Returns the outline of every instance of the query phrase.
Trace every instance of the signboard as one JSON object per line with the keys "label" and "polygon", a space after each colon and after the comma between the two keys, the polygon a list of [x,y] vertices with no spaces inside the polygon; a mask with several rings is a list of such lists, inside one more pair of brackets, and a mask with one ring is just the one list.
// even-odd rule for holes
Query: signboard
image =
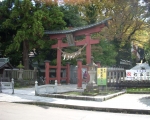
{"label": "signboard", "polygon": [[126,70],[126,80],[150,80],[150,70]]}
{"label": "signboard", "polygon": [[100,85],[107,85],[107,68],[97,68],[97,84]]}

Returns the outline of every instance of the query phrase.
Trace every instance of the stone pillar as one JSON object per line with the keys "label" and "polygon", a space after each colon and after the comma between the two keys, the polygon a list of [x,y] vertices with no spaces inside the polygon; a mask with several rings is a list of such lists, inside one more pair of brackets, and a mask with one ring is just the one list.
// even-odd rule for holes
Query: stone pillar
{"label": "stone pillar", "polygon": [[80,89],[82,88],[82,59],[77,59],[77,67],[78,65],[77,72],[77,88]]}
{"label": "stone pillar", "polygon": [[23,71],[24,65],[23,67],[21,60],[20,63],[17,67],[19,68],[18,75],[19,75],[18,80],[23,80]]}
{"label": "stone pillar", "polygon": [[88,71],[88,72],[90,76],[90,80],[88,84],[92,84],[95,85],[95,79],[96,71]]}
{"label": "stone pillar", "polygon": [[1,81],[2,83],[1,77],[0,80],[0,93],[2,93],[2,86]]}
{"label": "stone pillar", "polygon": [[67,65],[66,74],[67,80],[66,78],[66,83],[69,84],[70,82],[70,63],[68,61]]}
{"label": "stone pillar", "polygon": [[50,77],[49,73],[50,74],[49,70],[50,72],[50,64],[49,66],[50,61],[46,60],[45,63],[45,84],[49,84],[49,75]]}
{"label": "stone pillar", "polygon": [[57,80],[55,80],[55,82],[54,93],[57,93]]}
{"label": "stone pillar", "polygon": [[35,81],[35,95],[38,95],[38,83],[39,82]]}
{"label": "stone pillar", "polygon": [[11,81],[12,79],[11,83],[12,81],[12,94],[14,94],[14,79],[12,77]]}
{"label": "stone pillar", "polygon": [[61,44],[61,38],[58,38],[58,43],[57,43],[59,48],[58,50],[57,48],[57,67],[56,76],[58,84],[60,84],[61,76],[61,51],[59,49],[62,49],[60,48]]}
{"label": "stone pillar", "polygon": [[18,72],[19,74],[18,80],[23,80],[23,76],[22,78],[23,74],[23,69],[20,68]]}
{"label": "stone pillar", "polygon": [[101,68],[100,61],[96,61],[98,62],[95,62],[97,66],[96,65],[96,70],[95,81],[97,85],[97,68]]}

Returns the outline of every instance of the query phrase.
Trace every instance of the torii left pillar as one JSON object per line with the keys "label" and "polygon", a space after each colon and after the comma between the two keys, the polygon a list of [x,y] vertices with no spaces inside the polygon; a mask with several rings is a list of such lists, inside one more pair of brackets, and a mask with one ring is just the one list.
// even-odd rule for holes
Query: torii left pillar
{"label": "torii left pillar", "polygon": [[[57,67],[56,72],[57,70],[56,75],[57,83],[60,84],[61,82],[61,51],[57,49]],[[57,48],[61,49],[62,47],[62,43],[63,45],[62,40],[65,36],[64,34],[59,34],[61,35],[51,35],[51,39],[56,39],[57,37],[57,44],[53,45],[52,44],[52,48]],[[69,80],[66,81],[69,83]],[[68,74],[68,76],[69,76],[69,75]]]}

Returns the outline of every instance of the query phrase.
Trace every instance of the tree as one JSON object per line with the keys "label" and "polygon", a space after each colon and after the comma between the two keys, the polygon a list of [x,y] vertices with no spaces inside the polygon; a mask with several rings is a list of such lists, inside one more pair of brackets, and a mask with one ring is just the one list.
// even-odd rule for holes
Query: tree
{"label": "tree", "polygon": [[100,0],[102,1],[96,0],[87,0],[89,1],[81,0],[77,1],[73,0],[67,0],[63,2],[67,2],[73,5],[78,5],[78,7],[82,17],[89,23],[87,24],[93,23],[97,21],[99,21],[111,16],[112,18],[111,24],[100,32],[101,38],[102,39],[106,39],[112,41],[112,42],[115,46],[114,50],[115,49],[118,53],[116,57],[117,62],[118,66],[120,62],[120,59],[131,60],[131,42],[138,42],[138,43],[144,40],[146,41],[145,36],[144,34],[140,34],[140,38],[139,36],[139,32],[140,33],[148,27],[146,20],[148,18],[148,14],[146,11],[147,9],[148,3],[147,6],[143,6],[143,5],[138,3],[141,1],[134,0],[130,1],[130,0],[123,1],[125,0]]}
{"label": "tree", "polygon": [[18,64],[18,63],[21,58],[21,53],[20,51],[9,54],[7,54],[6,55],[5,50],[8,46],[8,45],[12,43],[13,37],[16,32],[17,31],[10,29],[12,28],[3,28],[2,24],[5,20],[9,18],[11,11],[12,5],[13,7],[14,0],[4,0],[6,1],[1,1],[0,4],[0,41],[1,45],[0,48],[2,56],[3,57],[9,57],[10,61],[12,65],[17,64]]}
{"label": "tree", "polygon": [[14,6],[11,8],[11,12],[9,18],[3,22],[3,28],[11,28],[11,29],[16,31],[16,33],[14,36],[12,44],[10,44],[8,50],[7,48],[6,53],[10,53],[13,51],[19,51],[21,47],[21,51],[23,51],[23,62],[26,70],[27,69],[29,68],[29,64],[28,55],[29,51],[33,49],[34,48],[38,50],[40,50],[48,46],[50,47],[51,43],[51,41],[46,40],[43,40],[44,32],[45,29],[53,30],[56,29],[62,29],[65,24],[65,23],[62,18],[63,16],[63,14],[59,11],[58,7],[55,3],[53,4],[48,4],[37,1],[33,1],[36,3],[34,4],[29,0],[22,1],[18,0],[15,0]]}
{"label": "tree", "polygon": [[70,4],[65,4],[61,6],[60,7],[61,12],[64,14],[63,20],[67,23],[66,24],[67,29],[69,27],[78,27],[82,26],[86,24],[87,23],[83,20],[82,19],[79,12],[78,7],[79,6],[75,6]]}
{"label": "tree", "polygon": [[129,60],[131,59],[131,52],[130,54],[131,45],[130,45],[132,41],[140,41],[141,37],[139,40],[136,36],[138,31],[145,29],[145,19],[147,18],[142,17],[143,14],[145,10],[145,7],[139,5],[138,2],[139,1],[128,1],[118,0],[113,2],[113,7],[108,8],[105,14],[112,16],[113,18],[110,25],[109,24],[109,28],[107,28],[103,29],[101,34],[102,34],[103,37],[113,41],[117,52],[119,53],[117,57],[116,56],[117,64],[119,64],[120,60],[120,59],[124,59]]}
{"label": "tree", "polygon": [[92,47],[92,49],[96,49],[94,50],[92,50],[92,54],[94,58],[95,61],[100,61],[100,64],[103,66],[114,66],[116,63],[115,57],[117,56],[117,52],[115,51],[115,47],[110,41],[106,40],[100,40],[100,43],[99,44]]}
{"label": "tree", "polygon": [[82,14],[83,14],[82,17],[88,24],[92,24],[96,22],[98,17],[97,5],[96,7],[95,3],[94,5],[92,1],[91,4],[88,4],[80,5],[79,9]]}

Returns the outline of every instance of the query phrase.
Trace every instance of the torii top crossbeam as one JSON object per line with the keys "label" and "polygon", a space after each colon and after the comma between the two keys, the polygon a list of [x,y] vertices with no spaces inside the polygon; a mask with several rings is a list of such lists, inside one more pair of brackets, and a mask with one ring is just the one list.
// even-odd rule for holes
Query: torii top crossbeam
{"label": "torii top crossbeam", "polygon": [[[93,24],[81,27],[74,28],[69,30],[52,31],[45,31],[45,34],[48,34],[50,37],[50,39],[55,39],[57,40],[57,44],[53,45],[52,44],[52,48],[60,48],[58,49],[57,49],[57,74],[58,74],[60,74],[61,68],[61,51],[59,49],[62,49],[63,47],[76,46],[82,46],[86,44],[87,44],[86,47],[86,62],[88,65],[91,61],[91,45],[94,44],[98,44],[99,42],[98,38],[96,41],[96,39],[92,40],[90,35],[93,33],[96,33],[101,31],[102,29],[103,28],[108,25],[108,20],[110,20],[113,18],[108,18],[100,22]],[[85,39],[80,41],[75,41],[73,40],[71,44],[65,43],[62,42],[62,39],[66,37],[68,34],[71,34],[71,36],[69,35],[69,38],[82,35],[85,35]],[[58,75],[57,77],[58,83],[60,79],[60,77],[58,77],[59,76],[61,75]]]}

